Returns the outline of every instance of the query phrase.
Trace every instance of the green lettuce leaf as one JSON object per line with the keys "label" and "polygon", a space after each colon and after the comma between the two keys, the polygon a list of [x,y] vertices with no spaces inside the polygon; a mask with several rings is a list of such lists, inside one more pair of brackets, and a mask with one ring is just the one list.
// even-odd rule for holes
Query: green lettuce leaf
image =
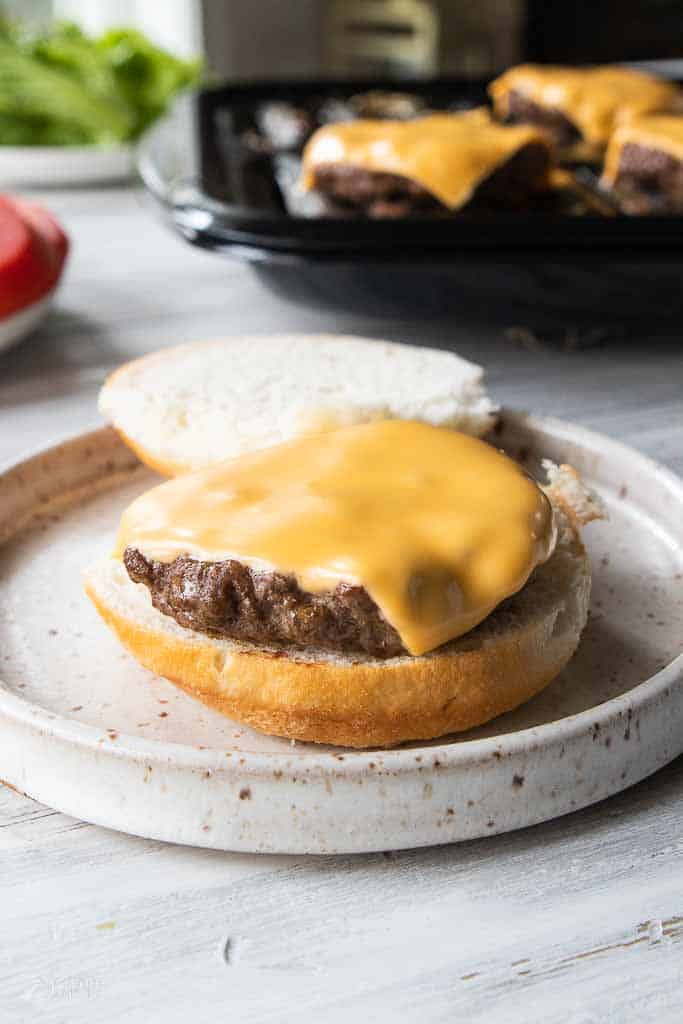
{"label": "green lettuce leaf", "polygon": [[76,25],[61,23],[39,32],[31,32],[19,26],[0,24],[0,145],[46,145],[111,144],[135,140],[163,112],[177,91],[199,82],[201,63],[181,60],[154,45],[141,33],[128,29],[115,29],[96,39],[87,36]]}
{"label": "green lettuce leaf", "polygon": [[201,75],[201,61],[183,61],[153,44],[141,33],[135,30],[122,28],[110,30],[98,41],[99,51],[105,55],[115,75],[121,92],[137,115],[136,133],[140,134],[167,109],[169,102],[178,92],[197,83]]}

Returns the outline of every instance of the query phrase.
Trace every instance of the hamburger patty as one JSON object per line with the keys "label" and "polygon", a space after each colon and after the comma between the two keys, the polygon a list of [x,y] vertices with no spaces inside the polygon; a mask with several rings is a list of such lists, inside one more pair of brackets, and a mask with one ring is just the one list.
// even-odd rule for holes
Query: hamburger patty
{"label": "hamburger patty", "polygon": [[236,560],[205,562],[180,555],[170,564],[148,559],[135,547],[126,547],[123,559],[129,578],[148,587],[154,607],[183,626],[210,636],[278,647],[315,647],[346,654],[355,652],[385,659],[406,653],[397,632],[384,618],[378,607],[363,587],[341,583],[332,591],[313,593],[302,590],[294,577],[275,572],[256,571]]}
{"label": "hamburger patty", "polygon": [[315,173],[314,183],[315,189],[324,194],[327,199],[338,205],[338,210],[332,208],[330,212],[358,212],[374,218],[386,218],[407,216],[413,213],[446,213],[446,209],[436,198],[415,182],[401,175],[371,171],[351,165],[337,163],[319,166]]}
{"label": "hamburger patty", "polygon": [[[443,216],[459,212],[450,210],[419,184],[405,176],[374,171],[341,163],[320,165],[314,172],[314,188],[338,205],[339,211],[356,212],[375,218],[387,218],[429,213]],[[523,147],[479,184],[470,200],[460,209],[508,209],[523,208],[531,196],[545,186],[550,157],[546,147],[537,143],[530,143]]]}
{"label": "hamburger patty", "polygon": [[569,147],[580,139],[580,133],[576,127],[561,111],[539,105],[516,90],[510,90],[507,99],[507,109],[506,124],[527,123],[534,124],[548,133],[556,145],[560,147]]}
{"label": "hamburger patty", "polygon": [[630,214],[640,215],[683,212],[683,162],[666,152],[634,143],[625,143],[621,151],[618,172],[614,188],[623,211]]}

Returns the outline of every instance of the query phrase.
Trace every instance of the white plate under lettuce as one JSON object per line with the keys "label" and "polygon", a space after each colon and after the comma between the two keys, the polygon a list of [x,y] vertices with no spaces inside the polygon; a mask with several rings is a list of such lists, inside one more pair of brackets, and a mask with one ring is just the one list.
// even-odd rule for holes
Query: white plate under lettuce
{"label": "white plate under lettuce", "polygon": [[12,188],[29,188],[81,186],[122,182],[130,179],[133,172],[134,158],[134,147],[130,145],[98,146],[0,146],[0,191]]}

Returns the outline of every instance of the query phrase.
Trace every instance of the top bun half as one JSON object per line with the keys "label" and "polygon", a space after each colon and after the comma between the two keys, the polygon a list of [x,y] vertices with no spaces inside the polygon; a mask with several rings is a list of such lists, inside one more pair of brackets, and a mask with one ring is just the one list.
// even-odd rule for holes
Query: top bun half
{"label": "top bun half", "polygon": [[481,436],[491,428],[496,409],[484,392],[482,368],[446,351],[348,336],[322,335],[246,336],[189,344],[167,349],[125,364],[108,378],[100,394],[100,409],[142,461],[164,475],[173,476],[201,469],[225,459],[284,442],[306,433],[380,419],[412,419]]}

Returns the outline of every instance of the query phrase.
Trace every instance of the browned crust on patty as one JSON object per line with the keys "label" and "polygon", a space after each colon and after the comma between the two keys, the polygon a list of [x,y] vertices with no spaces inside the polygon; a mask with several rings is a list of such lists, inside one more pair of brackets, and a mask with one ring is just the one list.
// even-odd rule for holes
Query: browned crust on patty
{"label": "browned crust on patty", "polygon": [[136,547],[127,547],[122,560],[132,582],[144,584],[150,593],[153,606],[183,626],[213,637],[219,637],[276,647],[315,648],[346,654],[360,653],[383,659],[406,654],[398,634],[363,587],[341,582],[334,590],[314,593],[303,590],[293,576],[275,572],[257,571],[235,559],[207,562],[181,555],[169,563],[147,559]]}

